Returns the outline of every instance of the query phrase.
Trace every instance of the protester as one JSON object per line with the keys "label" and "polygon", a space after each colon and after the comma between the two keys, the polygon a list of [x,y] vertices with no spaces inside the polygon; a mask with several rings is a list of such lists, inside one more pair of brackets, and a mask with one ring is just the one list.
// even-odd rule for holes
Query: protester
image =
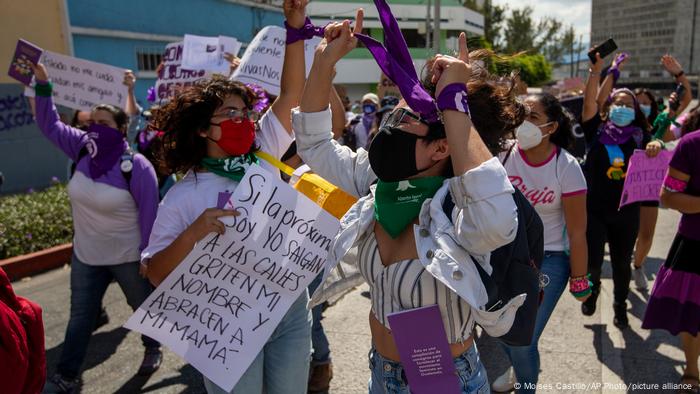
{"label": "protester", "polygon": [[[326,94],[331,83],[333,66],[356,46],[358,38],[384,52],[380,44],[358,34],[362,28],[362,10],[359,10],[353,31],[347,21],[326,26],[324,42],[318,47],[300,105],[293,113],[294,127],[299,154],[314,171],[334,184],[361,198],[342,219],[343,228],[330,247],[329,263],[338,262],[354,244],[359,247],[357,267],[370,286],[372,309],[369,319],[372,336],[370,393],[409,392],[397,348],[388,327],[387,314],[434,304],[439,306],[463,393],[488,392],[488,379],[471,334],[476,322],[491,333],[507,331],[519,304],[513,300],[498,311],[484,311],[483,284],[464,264],[478,264],[489,267],[489,253],[512,240],[516,232],[516,210],[512,194],[514,190],[502,166],[487,148],[500,149],[505,141],[505,136],[521,123],[525,114],[524,106],[516,101],[510,86],[496,81],[485,72],[471,69],[465,34],[460,35],[460,58],[437,55],[429,64],[430,74],[424,83],[420,83],[409,59],[398,60],[386,52],[380,65],[396,70],[402,68],[405,78],[387,74],[399,87],[409,103],[403,102],[392,112],[367,150],[341,147],[330,138],[331,117]],[[406,44],[392,16],[390,21],[382,20],[389,51],[401,53]],[[329,295],[323,285],[314,294],[314,302],[321,302]],[[442,204],[448,197],[456,204],[449,215],[444,214]],[[395,204],[407,193],[419,196],[408,204]],[[384,16],[391,15],[386,2],[375,1]],[[474,261],[454,261],[453,255],[473,256]],[[438,239],[450,240],[444,252],[437,248]],[[437,113],[438,107],[442,113],[442,122]],[[470,101],[467,108],[467,85]]]}
{"label": "protester", "polygon": [[377,112],[380,104],[378,96],[373,93],[367,93],[362,98],[361,102],[362,110],[362,114],[357,116],[350,122],[344,135],[344,144],[351,147],[351,149],[356,150],[360,148],[367,149],[372,133],[377,127]]}
{"label": "protester", "polygon": [[508,151],[499,155],[512,184],[526,196],[542,219],[544,225],[545,255],[541,271],[549,280],[544,289],[544,296],[537,312],[537,319],[532,341],[529,346],[503,346],[513,366],[493,382],[492,389],[498,392],[507,392],[513,389],[517,380],[520,384],[519,393],[535,393],[527,384],[537,385],[540,366],[540,357],[538,349],[538,341],[568,281],[570,293],[580,301],[584,301],[591,293],[587,271],[586,218],[586,181],[577,160],[568,152],[574,141],[572,130],[573,120],[555,97],[549,94],[528,96],[525,101],[530,110],[525,122],[516,131],[517,143],[513,143]]}
{"label": "protester", "polygon": [[650,329],[664,329],[675,335],[680,336],[681,345],[687,361],[680,381],[685,385],[678,393],[697,393],[699,384],[698,358],[700,354],[700,337],[697,333],[700,329],[700,267],[697,262],[700,251],[700,161],[696,160],[700,152],[700,114],[696,111],[688,117],[683,129],[683,135],[674,152],[661,192],[661,201],[664,206],[679,211],[682,215],[676,236],[670,248],[666,261],[657,274],[641,328]]}
{"label": "protester", "polygon": [[[587,223],[588,267],[593,285],[592,294],[582,305],[582,314],[590,316],[595,312],[601,284],[600,280],[605,244],[608,242],[613,273],[614,291],[614,325],[621,329],[629,326],[626,303],[631,275],[631,258],[639,227],[639,202],[619,207],[628,162],[635,149],[647,146],[647,154],[652,157],[659,153],[660,145],[656,143],[646,146],[650,139],[650,128],[633,92],[627,89],[615,89],[598,107],[595,96],[601,96],[598,88],[603,62],[598,56],[596,62],[591,63],[584,98],[582,125],[589,148],[584,166],[588,189],[587,204]],[[614,75],[618,75],[626,56],[622,54],[616,57],[601,90],[612,87]]]}
{"label": "protester", "polygon": [[[91,113],[92,122],[87,133],[64,124],[60,120],[52,99],[52,89],[45,67],[40,63],[34,67],[36,81],[36,122],[43,134],[77,164],[76,171],[68,186],[68,192],[71,202],[74,227],[73,252],[71,267],[71,312],[62,351],[55,374],[48,380],[45,393],[68,393],[80,385],[80,371],[107,286],[114,278],[120,286],[134,311],[148,296],[152,290],[149,282],[139,275],[139,253],[146,245],[156,213],[158,199],[156,177],[152,166],[142,155],[131,152],[125,139],[128,118],[124,111],[111,105],[103,104],[96,106]],[[146,349],[139,371],[139,375],[149,375],[159,368],[162,356],[159,342],[142,335],[142,341]]]}
{"label": "protester", "polygon": [[[669,108],[665,112],[659,113],[658,105],[654,96],[648,89],[640,88],[635,90],[635,96],[640,104],[640,108],[647,118],[648,122],[656,128],[659,123],[665,123],[662,119],[675,119],[677,113],[681,113],[690,102],[692,98],[690,85],[679,62],[670,55],[664,55],[661,59],[661,63],[666,71],[673,76],[675,81],[684,85],[685,94],[680,98],[673,92],[668,102],[680,104],[675,109]],[[651,248],[658,216],[659,201],[642,201],[640,205],[640,220],[639,231],[634,251],[633,266],[632,274],[636,287],[641,290],[646,290],[648,286],[643,267],[644,262]],[[655,143],[663,147],[663,141],[668,139],[664,137],[670,124],[664,124],[659,132],[655,133],[654,138],[661,142]]]}
{"label": "protester", "polygon": [[[154,113],[153,127],[164,132],[161,158],[171,172],[186,172],[184,178],[173,186],[161,203],[148,246],[141,255],[149,279],[157,285],[180,264],[198,241],[211,232],[223,233],[226,229],[218,217],[235,216],[237,212],[217,205],[220,193],[233,193],[248,167],[258,161],[254,153],[257,149],[280,158],[292,143],[290,110],[296,106],[304,84],[304,42],[300,40],[289,40],[289,36],[285,51],[280,94],[258,123],[259,113],[254,111],[257,97],[251,89],[243,84],[216,76],[184,89],[167,104]],[[311,317],[307,306],[308,294],[304,291],[290,308],[255,359],[232,390],[237,393],[301,393],[307,390],[311,342]],[[304,26],[306,1],[285,0],[283,7],[289,31],[297,31]],[[205,386],[208,393],[221,393],[225,391],[205,377]],[[274,173],[275,168],[267,162],[259,163]]]}

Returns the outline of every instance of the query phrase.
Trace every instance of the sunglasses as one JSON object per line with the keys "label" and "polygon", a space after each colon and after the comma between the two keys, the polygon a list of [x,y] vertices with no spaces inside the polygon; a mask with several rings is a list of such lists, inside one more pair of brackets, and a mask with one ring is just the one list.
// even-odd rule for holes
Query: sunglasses
{"label": "sunglasses", "polygon": [[395,128],[403,124],[419,124],[430,125],[423,120],[417,115],[404,108],[400,108],[393,111],[384,119],[380,125],[380,128]]}

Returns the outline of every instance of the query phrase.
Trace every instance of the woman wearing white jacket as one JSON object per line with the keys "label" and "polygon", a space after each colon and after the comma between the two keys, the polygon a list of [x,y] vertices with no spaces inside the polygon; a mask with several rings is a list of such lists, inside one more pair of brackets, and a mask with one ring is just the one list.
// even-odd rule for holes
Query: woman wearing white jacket
{"label": "woman wearing white jacket", "polygon": [[[432,78],[421,84],[410,64],[399,75],[394,71],[408,63],[389,41],[405,45],[393,18],[383,20],[388,50],[370,38],[360,35],[363,12],[359,10],[354,32],[347,21],[326,26],[325,41],[319,45],[299,108],[293,111],[293,125],[300,157],[317,173],[360,199],[342,219],[340,231],[331,246],[329,260],[337,263],[354,245],[359,248],[356,269],[370,286],[372,309],[369,317],[372,336],[370,393],[409,393],[396,345],[388,326],[387,314],[435,304],[439,307],[462,390],[466,393],[488,392],[488,380],[471,335],[476,322],[493,336],[502,335],[510,329],[516,310],[524,300],[524,295],[513,299],[497,311],[486,311],[487,294],[474,264],[479,264],[486,272],[491,273],[489,261],[491,251],[514,240],[517,229],[517,210],[512,196],[513,190],[503,167],[488,149],[498,151],[506,135],[522,122],[526,109],[514,99],[510,85],[488,80],[484,72],[473,71],[469,63],[465,34],[460,35],[460,58],[439,55],[428,64]],[[359,148],[356,153],[332,140],[328,97],[335,63],[355,47],[358,37],[372,51],[381,66],[394,62],[387,74],[394,79],[409,103],[402,102],[384,122],[368,151]],[[353,277],[346,269],[325,273],[325,284],[313,295],[316,303],[328,298],[342,282],[342,277]],[[444,212],[443,203],[449,197],[455,204],[449,216]],[[389,10],[385,2],[376,0],[379,9]]]}

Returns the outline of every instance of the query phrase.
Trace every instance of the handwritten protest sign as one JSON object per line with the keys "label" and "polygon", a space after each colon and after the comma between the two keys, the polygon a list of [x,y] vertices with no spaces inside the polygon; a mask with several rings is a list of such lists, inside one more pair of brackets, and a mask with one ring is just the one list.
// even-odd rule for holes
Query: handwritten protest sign
{"label": "handwritten protest sign", "polygon": [[330,243],[339,228],[339,222],[313,202],[267,171],[258,166],[252,166],[241,181],[226,206],[237,208],[241,216],[221,218],[226,226],[225,235],[212,233],[197,243],[193,250],[149,297],[127,322],[124,326],[161,341],[219,386],[228,391],[232,389],[260,351],[291,305],[324,267]]}
{"label": "handwritten protest sign", "polygon": [[624,183],[622,195],[620,203],[620,207],[632,203],[640,201],[658,201],[661,187],[672,155],[671,151],[662,150],[655,158],[649,158],[643,150],[636,150],[631,157]]}
{"label": "handwritten protest sign", "polygon": [[183,42],[175,42],[167,45],[163,57],[163,67],[158,70],[158,76],[155,87],[156,93],[159,100],[166,100],[175,95],[178,89],[191,85],[198,81],[211,75],[204,70],[187,70],[182,68],[183,49]]}
{"label": "handwritten protest sign", "polygon": [[208,70],[229,76],[230,64],[224,57],[224,53],[229,53],[236,56],[241,48],[241,43],[235,38],[223,36],[211,37],[192,35],[186,34],[183,42],[182,61],[181,68],[189,70]]}
{"label": "handwritten protest sign", "polygon": [[82,110],[91,110],[95,105],[104,103],[114,105],[122,108],[126,107],[127,87],[123,83],[125,69],[115,67],[99,63],[72,57],[44,50],[42,57],[42,62],[46,67],[53,85],[53,99],[56,104],[63,105],[70,108]]}
{"label": "handwritten protest sign", "polygon": [[[241,59],[240,65],[233,74],[232,79],[246,83],[252,83],[260,86],[273,95],[279,95],[281,78],[286,42],[286,29],[276,26],[267,26],[260,31],[250,43]],[[321,39],[316,37],[304,42],[305,48],[305,59],[306,77],[309,74],[315,49]]]}

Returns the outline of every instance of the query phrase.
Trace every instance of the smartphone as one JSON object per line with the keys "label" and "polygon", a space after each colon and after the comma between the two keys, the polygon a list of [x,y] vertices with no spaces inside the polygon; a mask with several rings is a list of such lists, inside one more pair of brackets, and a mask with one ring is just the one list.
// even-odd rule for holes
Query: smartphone
{"label": "smartphone", "polygon": [[613,52],[618,48],[616,44],[612,38],[595,47],[588,52],[588,56],[592,63],[596,63],[596,53],[600,54],[601,59],[605,57]]}
{"label": "smartphone", "polygon": [[676,95],[677,97],[677,101],[669,101],[669,108],[674,111],[674,112],[678,110],[681,101],[685,92],[685,88],[683,84],[678,84],[675,90]]}

